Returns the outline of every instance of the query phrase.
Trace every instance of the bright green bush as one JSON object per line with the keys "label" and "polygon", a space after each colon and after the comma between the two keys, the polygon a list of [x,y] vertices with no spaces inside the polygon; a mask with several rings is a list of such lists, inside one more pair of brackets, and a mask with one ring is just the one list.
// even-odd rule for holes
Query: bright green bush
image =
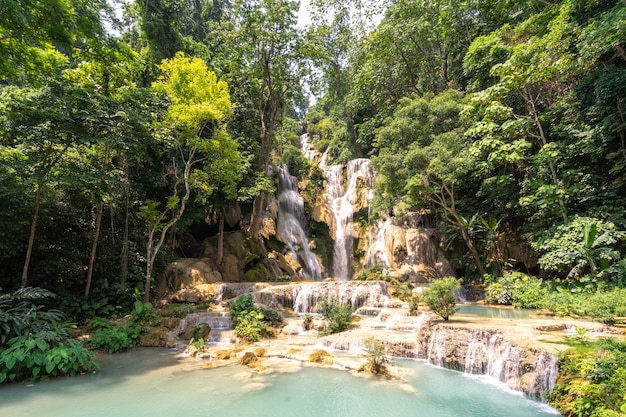
{"label": "bright green bush", "polygon": [[262,313],[253,310],[251,311],[239,316],[238,322],[235,328],[235,334],[239,337],[250,343],[258,342],[263,334],[264,335],[267,330],[267,325],[263,322],[264,317]]}
{"label": "bright green bush", "polygon": [[268,337],[272,336],[272,332],[269,326],[279,326],[283,321],[283,316],[279,311],[262,306],[255,307],[252,296],[249,293],[238,297],[229,303],[231,320],[235,329],[235,334],[239,337],[251,343],[256,342],[262,337]]}
{"label": "bright green bush", "polygon": [[43,339],[16,338],[7,349],[0,350],[0,383],[27,380],[31,381],[45,379],[52,377],[69,375],[73,376],[79,373],[95,371],[99,367],[95,361],[95,354],[84,348],[80,342],[70,339],[54,347]]}
{"label": "bright green bush", "polygon": [[57,310],[46,310],[43,305],[33,304],[56,295],[44,289],[27,287],[18,290],[11,294],[0,294],[0,383],[7,381],[35,380],[46,379],[51,376],[71,375],[96,369],[95,355],[84,348],[82,344],[70,337],[69,326],[65,321],[65,315]]}
{"label": "bright green bush", "polygon": [[491,303],[506,305],[512,305],[519,308],[542,308],[545,300],[548,294],[548,289],[544,286],[542,281],[519,272],[510,272],[506,274],[494,281],[488,282],[485,291],[486,300]]}
{"label": "bright green bush", "polygon": [[240,296],[229,302],[229,307],[230,311],[229,313],[233,326],[236,327],[239,322],[241,316],[242,316],[255,309],[253,299],[251,294],[245,294]]}
{"label": "bright green bush", "polygon": [[334,300],[328,300],[324,299],[321,303],[319,311],[322,317],[327,323],[325,333],[337,333],[346,329],[352,321],[352,306],[349,304],[342,305],[338,302]]}
{"label": "bright green bush", "polygon": [[595,344],[585,343],[574,346],[563,353],[559,362],[559,369],[560,375],[554,390],[551,394],[551,404],[555,407],[566,417],[572,416],[581,417],[612,416],[622,416],[626,411],[626,343],[612,339],[604,339]]}
{"label": "bright green bush", "polygon": [[456,304],[456,294],[460,288],[460,281],[453,277],[447,277],[439,279],[435,279],[431,281],[428,288],[424,291],[423,300],[430,309],[446,321],[457,311]]}
{"label": "bright green bush", "polygon": [[142,327],[130,324],[118,324],[107,328],[101,328],[93,332],[93,333],[89,339],[90,346],[94,349],[103,350],[112,353],[122,351],[139,345],[141,336],[144,331]]}

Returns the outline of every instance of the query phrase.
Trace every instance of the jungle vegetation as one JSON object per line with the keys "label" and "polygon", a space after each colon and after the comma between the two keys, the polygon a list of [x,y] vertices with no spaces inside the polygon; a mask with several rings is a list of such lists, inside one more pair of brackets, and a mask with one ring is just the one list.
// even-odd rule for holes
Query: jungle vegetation
{"label": "jungle vegetation", "polygon": [[[574,296],[598,300],[598,318],[610,321],[623,315],[626,270],[626,2],[618,0],[429,0],[311,0],[311,24],[297,26],[298,1],[274,0],[139,0],[132,2],[93,0],[4,0],[0,12],[0,268],[1,306],[37,311],[45,326],[59,324],[54,337],[44,334],[34,343],[20,339],[20,324],[4,314],[0,350],[74,349],[83,369],[92,369],[91,358],[66,341],[68,321],[84,323],[93,317],[119,317],[149,304],[154,288],[154,278],[181,250],[180,237],[209,218],[221,219],[227,206],[237,202],[249,218],[245,227],[256,239],[266,194],[273,191],[267,168],[280,160],[289,163],[291,172],[307,175],[315,173],[299,155],[298,135],[304,125],[319,150],[327,150],[337,164],[358,157],[370,157],[377,176],[373,213],[396,215],[421,209],[432,214],[459,277],[466,282],[487,282],[489,295],[496,302],[533,306],[569,306],[590,315]],[[43,360],[32,367],[63,375],[76,370]],[[510,245],[524,248],[537,262],[510,256]]]}

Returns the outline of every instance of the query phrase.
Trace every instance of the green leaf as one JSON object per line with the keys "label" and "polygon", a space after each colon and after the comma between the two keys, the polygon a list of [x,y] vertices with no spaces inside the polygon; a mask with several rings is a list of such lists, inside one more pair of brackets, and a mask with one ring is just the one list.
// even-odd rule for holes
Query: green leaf
{"label": "green leaf", "polygon": [[6,359],[5,365],[8,371],[9,370],[10,370],[15,366],[16,360],[15,356],[10,356],[10,357]]}

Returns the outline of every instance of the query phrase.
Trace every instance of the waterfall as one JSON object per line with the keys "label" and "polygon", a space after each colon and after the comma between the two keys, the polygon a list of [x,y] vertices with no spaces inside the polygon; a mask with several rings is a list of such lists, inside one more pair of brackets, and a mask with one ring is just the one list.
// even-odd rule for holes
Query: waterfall
{"label": "waterfall", "polygon": [[389,233],[391,226],[391,218],[387,218],[383,220],[381,218],[377,223],[376,227],[370,227],[369,234],[369,243],[366,255],[366,266],[370,267],[378,265],[387,270],[392,266],[389,258],[389,254],[385,242],[385,238]]}
{"label": "waterfall", "polygon": [[293,310],[297,313],[301,314],[305,313],[316,312],[318,308],[318,303],[322,300],[333,300],[343,305],[348,304],[355,310],[363,306],[370,307],[385,307],[389,302],[389,298],[386,283],[382,281],[372,281],[366,282],[354,281],[337,283],[333,282],[328,282],[320,284],[305,284],[293,287]]}
{"label": "waterfall", "polygon": [[556,357],[547,352],[517,345],[505,339],[501,333],[492,329],[474,329],[462,327],[447,327],[434,325],[427,327],[420,333],[417,357],[426,359],[437,366],[455,369],[469,374],[486,375],[506,384],[510,388],[527,393],[531,397],[546,401],[546,392],[554,388],[558,371]]}
{"label": "waterfall", "polygon": [[277,232],[282,241],[286,243],[292,256],[303,268],[299,271],[301,279],[322,280],[322,275],[321,268],[315,256],[311,251],[309,247],[309,242],[302,226],[302,222],[304,218],[303,198],[299,195],[295,177],[291,176],[286,165],[278,168],[278,201],[279,205],[278,216]]}
{"label": "waterfall", "polygon": [[353,215],[355,207],[369,205],[369,201],[360,201],[359,185],[365,185],[368,191],[366,200],[369,200],[369,190],[372,185],[372,178],[369,168],[369,159],[362,158],[349,161],[346,167],[346,180],[344,185],[344,169],[342,165],[322,166],[326,182],[326,192],[329,206],[334,216],[335,222],[335,239],[333,257],[333,275],[336,280],[350,280],[352,276],[353,248],[354,241],[353,230]]}

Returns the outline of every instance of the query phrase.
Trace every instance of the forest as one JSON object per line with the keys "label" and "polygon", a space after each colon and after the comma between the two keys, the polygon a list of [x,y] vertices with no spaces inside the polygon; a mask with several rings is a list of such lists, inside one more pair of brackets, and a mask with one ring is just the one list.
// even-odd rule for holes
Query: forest
{"label": "forest", "polygon": [[[372,212],[399,216],[412,210],[430,213],[457,274],[465,283],[485,284],[491,301],[525,307],[540,307],[612,322],[626,313],[626,0],[311,0],[309,24],[298,25],[299,1],[275,0],[138,0],[131,2],[96,0],[4,0],[0,8],[0,275],[0,306],[19,294],[55,293],[52,306],[79,324],[93,317],[123,316],[155,296],[155,279],[170,261],[186,254],[185,237],[223,234],[225,210],[237,204],[244,214],[235,227],[264,243],[260,231],[265,196],[275,191],[271,167],[284,162],[297,177],[314,181],[320,171],[300,153],[299,135],[308,131],[318,150],[326,150],[333,163],[341,164],[355,158],[370,158],[376,179]],[[533,265],[507,256],[501,243],[509,239],[526,248]],[[2,317],[2,345],[20,327]]]}

